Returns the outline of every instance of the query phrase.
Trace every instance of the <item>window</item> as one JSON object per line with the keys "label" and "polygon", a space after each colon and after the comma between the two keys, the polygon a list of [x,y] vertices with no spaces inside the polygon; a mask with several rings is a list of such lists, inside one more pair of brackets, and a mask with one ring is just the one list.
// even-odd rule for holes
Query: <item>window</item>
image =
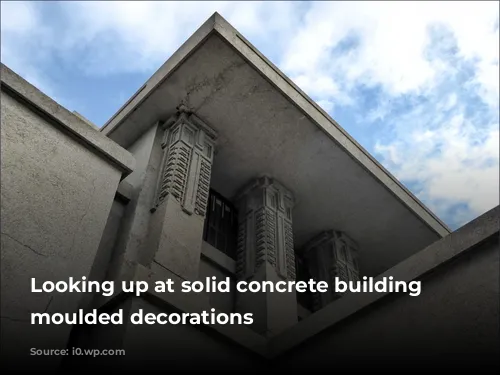
{"label": "window", "polygon": [[[306,259],[304,259],[303,255],[299,253],[295,253],[296,269],[297,275],[295,280],[300,281],[308,282],[311,278],[308,270],[307,263]],[[301,293],[297,292],[297,302],[305,308],[313,312],[313,296],[311,292],[307,291],[308,292]]]}
{"label": "window", "polygon": [[208,243],[233,259],[236,258],[237,232],[237,211],[229,201],[213,190],[210,190],[206,216],[205,220],[204,235],[203,239]]}

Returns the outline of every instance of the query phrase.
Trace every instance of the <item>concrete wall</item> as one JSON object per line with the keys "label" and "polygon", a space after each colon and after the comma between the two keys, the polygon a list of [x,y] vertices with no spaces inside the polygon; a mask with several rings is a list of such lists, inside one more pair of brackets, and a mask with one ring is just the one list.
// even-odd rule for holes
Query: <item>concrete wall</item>
{"label": "concrete wall", "polygon": [[228,293],[210,293],[209,299],[210,305],[219,310],[228,313],[233,312],[235,305],[235,276],[226,270],[207,258],[202,256],[200,264],[199,276],[200,280],[204,280],[208,277],[216,277],[218,281],[225,280],[228,276],[230,279],[230,283],[231,291]]}
{"label": "concrete wall", "polygon": [[[128,202],[121,198],[116,196],[113,202],[99,246],[89,275],[89,279],[99,281],[109,280],[108,272],[116,250],[116,244],[122,228],[123,219],[127,206]],[[90,309],[99,307],[100,302],[103,297],[102,294],[88,293],[83,300],[80,307]]]}
{"label": "concrete wall", "polygon": [[[70,277],[79,278],[90,274],[120,179],[133,167],[133,158],[124,150],[114,144],[88,125],[28,84],[2,65],[1,117],[1,189],[2,193],[1,210],[2,226],[1,247],[1,311],[2,325],[1,342],[3,359],[22,365],[18,358],[28,358],[30,348],[65,348],[71,327],[66,325],[52,326],[30,325],[31,312],[72,312],[76,310],[83,296],[77,293],[31,293],[31,278],[35,278],[38,282],[66,280]],[[49,356],[44,359],[54,364],[61,359],[56,356]]]}
{"label": "concrete wall", "polygon": [[133,265],[137,263],[149,264],[152,257],[146,241],[150,227],[151,211],[156,190],[157,177],[159,173],[158,169],[161,163],[162,152],[161,145],[161,139],[162,133],[156,122],[129,147],[129,151],[133,154],[137,162],[135,170],[122,182],[130,185],[129,198],[130,198],[123,216],[115,247],[107,274],[107,280],[118,280],[129,277]]}
{"label": "concrete wall", "polygon": [[[200,368],[201,363],[207,369],[219,367],[222,363],[225,368],[239,369],[243,368],[247,371],[261,369],[265,362],[262,358],[232,342],[225,337],[212,331],[199,326],[179,325],[128,325],[127,335],[124,341],[128,361],[139,360],[153,360],[161,358],[171,363],[173,369],[189,369]],[[174,312],[175,310],[166,306],[159,306],[143,299],[134,299],[130,312],[135,312],[141,309],[146,313]]]}
{"label": "concrete wall", "polygon": [[382,365],[385,370],[394,367],[404,370],[408,368],[430,369],[436,366],[446,366],[450,369],[477,369],[477,366],[498,365],[499,343],[499,245],[497,234],[487,242],[449,263],[438,268],[422,279],[422,294],[417,297],[398,295],[386,298],[346,320],[315,336],[277,359],[281,369],[315,368],[356,369],[372,370]]}
{"label": "concrete wall", "polygon": [[134,171],[124,180],[129,183],[135,188],[142,186],[146,173],[150,157],[151,151],[156,134],[157,129],[156,126],[151,126],[148,130],[137,139],[128,149],[128,150],[134,157],[136,161],[136,165]]}
{"label": "concrete wall", "polygon": [[[347,295],[317,313],[311,315],[284,334],[273,338],[261,347],[256,343],[255,350],[239,345],[250,337],[237,326],[227,326],[223,335],[212,327],[175,325],[138,325],[128,324],[124,330],[104,328],[108,332],[113,329],[119,337],[107,336],[109,343],[126,349],[126,358],[100,358],[99,362],[117,369],[144,365],[143,360],[154,361],[172,369],[181,368],[186,371],[215,369],[219,372],[275,370],[279,372],[298,372],[372,370],[376,369],[406,371],[410,368],[414,370],[446,369],[450,371],[477,371],[479,367],[498,366],[499,342],[499,233],[498,215],[500,211],[498,207],[392,269],[395,279],[402,280],[397,273],[402,272],[414,279],[411,273],[426,269],[417,279],[423,283],[421,295],[413,297],[403,293],[377,297],[373,301],[366,294]],[[160,313],[190,311],[181,299],[164,294],[140,298],[129,298],[120,306],[125,306],[125,317],[142,308],[145,312]],[[341,319],[336,318],[337,310],[348,311],[358,299],[369,301]],[[326,326],[316,333],[312,327]]]}
{"label": "concrete wall", "polygon": [[[64,368],[69,370],[76,368],[85,371],[92,368],[109,369],[115,371],[124,371],[128,373],[134,371],[144,371],[145,365],[161,364],[161,368],[169,372],[181,371],[188,374],[193,370],[216,370],[220,373],[232,372],[236,373],[245,372],[254,372],[266,369],[269,365],[265,359],[233,342],[226,337],[202,326],[178,325],[136,325],[128,323],[122,326],[103,326],[93,327],[84,331],[74,343],[75,347],[85,347],[105,349],[125,349],[125,356],[102,356],[90,359],[78,357],[68,358]],[[179,312],[174,307],[141,298],[131,297],[115,305],[109,312],[113,313],[120,309],[124,310],[124,318],[127,322],[131,314],[137,312],[142,309],[144,313],[170,313]]]}
{"label": "concrete wall", "polygon": [[[29,355],[29,348],[64,348],[68,343],[71,326],[34,326],[30,324],[30,312],[72,312],[90,302],[89,296],[78,294],[34,294],[30,292],[30,280],[56,281],[85,276],[98,280],[129,276],[138,280],[170,277],[170,273],[152,260],[147,247],[152,203],[162,154],[160,143],[162,131],[156,124],[129,148],[139,161],[138,171],[122,181],[132,170],[133,157],[87,124],[52,101],[2,66],[1,128],[2,176],[1,342],[4,356],[17,366],[21,366]],[[431,246],[392,269],[403,279],[419,278],[424,282],[422,295],[415,297],[396,295],[378,298],[362,304],[346,296],[305,319],[282,334],[268,340],[245,327],[237,326],[212,327],[173,325],[140,325],[75,327],[69,345],[107,349],[126,349],[126,357],[98,358],[115,369],[121,366],[132,366],[134,360],[160,360],[169,371],[173,368],[257,371],[274,367],[282,371],[348,368],[373,368],[382,365],[431,367],[436,364],[464,367],[479,357],[485,364],[497,354],[499,305],[498,209]],[[233,308],[234,294],[182,296],[157,295],[134,298],[126,296],[103,307],[108,310],[125,309],[125,319],[139,309],[155,313],[177,311],[195,312],[213,307],[228,313]],[[234,273],[234,263],[204,244],[198,277],[216,276],[220,279]],[[38,364],[48,361],[51,369],[62,359],[56,355],[39,358]],[[68,366],[95,366],[94,358],[85,358],[84,363],[67,362]],[[124,201],[118,187],[128,186],[128,198]],[[353,301],[359,305],[349,307],[347,301]],[[414,270],[427,268],[424,275]]]}

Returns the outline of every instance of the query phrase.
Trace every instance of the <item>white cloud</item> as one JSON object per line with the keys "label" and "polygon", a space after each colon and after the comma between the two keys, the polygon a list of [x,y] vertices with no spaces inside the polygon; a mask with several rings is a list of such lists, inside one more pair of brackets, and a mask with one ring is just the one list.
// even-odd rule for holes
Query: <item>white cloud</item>
{"label": "white cloud", "polygon": [[66,17],[66,24],[67,31],[60,42],[55,44],[68,59],[73,59],[74,50],[86,50],[84,57],[78,64],[88,74],[114,74],[126,72],[148,72],[159,67],[204,21],[217,10],[247,35],[264,39],[274,34],[273,44],[289,32],[298,14],[293,11],[295,7],[294,3],[280,2],[164,2],[150,1],[135,2],[69,2],[60,4]]}
{"label": "white cloud", "polygon": [[2,32],[9,32],[22,33],[33,30],[36,26],[38,22],[37,13],[29,3],[18,2],[16,1],[2,1],[0,5],[1,15],[1,22]]}
{"label": "white cloud", "polygon": [[[383,161],[398,178],[409,183],[418,183],[421,187],[418,196],[442,216],[454,215],[452,211],[458,203],[465,206],[467,211],[462,210],[459,216],[449,218],[455,225],[459,225],[483,213],[499,203],[499,126],[498,121],[465,117],[463,108],[458,108],[443,119],[435,116],[435,111],[425,111],[420,107],[401,117],[391,119],[395,135],[391,141],[378,143],[375,149],[382,157]],[[441,103],[437,103],[433,109],[437,110]]]}
{"label": "white cloud", "polygon": [[56,90],[47,75],[38,66],[39,63],[46,55],[43,49],[44,43],[42,42],[47,30],[42,21],[41,16],[35,7],[34,3],[13,1],[2,1],[0,5],[1,9],[1,61],[25,79],[48,95],[57,100]]}
{"label": "white cloud", "polygon": [[[368,131],[376,133],[378,140],[374,148],[385,165],[405,182],[418,184],[421,199],[457,226],[498,204],[499,178],[498,148],[499,66],[498,2],[477,2],[343,2],[339,3],[325,2],[314,4],[305,17],[282,59],[282,65],[291,77],[310,94],[333,106],[346,104],[345,97],[367,99],[363,87],[379,89],[376,99],[378,104],[370,110],[361,107],[353,108],[368,125],[375,123],[385,125],[378,129],[364,127]],[[402,107],[402,98],[407,98],[410,103]],[[478,97],[487,107],[481,106]],[[317,77],[327,77],[320,81]]]}
{"label": "white cloud", "polygon": [[[485,102],[492,104],[498,103],[498,38],[498,2],[470,2],[329,2],[315,3],[305,17],[305,21],[289,44],[288,50],[284,56],[282,65],[293,77],[323,75],[333,78],[341,85],[343,90],[349,90],[360,84],[372,86],[380,84],[387,93],[394,96],[409,93],[423,93],[434,88],[442,73],[453,67],[446,61],[426,57],[426,49],[431,41],[429,32],[432,27],[442,27],[451,32],[456,40],[460,57],[475,61],[476,69],[475,81],[479,86],[480,94]],[[347,53],[338,54],[333,50],[349,37],[355,38],[356,47]]]}
{"label": "white cloud", "polygon": [[[2,3],[2,60],[51,96],[56,91],[46,75],[53,61],[69,66],[81,75],[117,75],[128,72],[151,74],[216,10],[276,63],[307,93],[327,111],[342,109],[355,113],[355,118],[364,119],[366,132],[375,133],[376,145],[364,145],[379,153],[383,163],[402,180],[418,183],[419,196],[442,216],[453,211],[457,222],[470,219],[498,203],[499,23],[499,2],[318,2],[305,4],[296,2],[63,2],[50,5],[59,12],[57,17],[42,17],[39,3]],[[377,105],[368,109],[363,107],[367,88],[376,89],[369,99]],[[340,124],[349,129],[353,124]]]}

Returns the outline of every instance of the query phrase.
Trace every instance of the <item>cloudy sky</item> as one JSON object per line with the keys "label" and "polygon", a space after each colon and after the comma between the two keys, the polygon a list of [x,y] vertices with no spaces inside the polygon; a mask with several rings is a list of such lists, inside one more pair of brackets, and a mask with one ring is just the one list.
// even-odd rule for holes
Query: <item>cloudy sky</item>
{"label": "cloudy sky", "polygon": [[470,2],[275,2],[122,2],[1,2],[1,61],[71,111],[77,111],[101,127],[116,111],[213,12],[217,11],[338,121],[341,125],[441,218],[454,229],[497,205],[499,200],[499,2]]}

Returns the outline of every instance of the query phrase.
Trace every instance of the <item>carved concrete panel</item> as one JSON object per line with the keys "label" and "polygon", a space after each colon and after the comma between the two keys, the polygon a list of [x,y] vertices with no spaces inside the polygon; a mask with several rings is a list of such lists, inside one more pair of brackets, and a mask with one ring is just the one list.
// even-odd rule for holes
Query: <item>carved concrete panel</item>
{"label": "carved concrete panel", "polygon": [[292,227],[292,210],[294,201],[292,193],[281,184],[268,177],[262,177],[255,181],[243,190],[236,200],[240,215],[237,254],[237,273],[239,277],[247,279],[252,277],[258,268],[267,262],[275,269],[278,275],[285,279],[295,280],[295,260]]}
{"label": "carved concrete panel", "polygon": [[343,293],[335,292],[335,277],[344,282],[354,281],[358,281],[360,277],[359,273],[357,244],[344,233],[339,231],[332,230],[323,232],[309,241],[303,249],[304,259],[310,275],[318,281],[326,281],[329,285],[329,293],[319,293],[313,296],[313,309],[316,310],[321,308],[332,301],[342,296]]}
{"label": "carved concrete panel", "polygon": [[193,114],[189,113],[185,107],[180,106],[177,114],[164,124],[165,133],[162,145],[165,151],[158,186],[154,210],[170,195],[181,204],[183,210],[189,214],[205,215],[208,199],[216,133]]}

